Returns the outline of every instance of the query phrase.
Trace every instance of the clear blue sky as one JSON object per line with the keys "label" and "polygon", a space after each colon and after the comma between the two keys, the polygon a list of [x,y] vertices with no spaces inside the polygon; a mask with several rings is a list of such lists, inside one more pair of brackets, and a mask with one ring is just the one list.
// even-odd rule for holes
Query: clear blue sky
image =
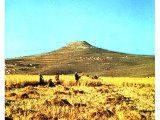
{"label": "clear blue sky", "polygon": [[155,34],[154,26],[155,22],[154,21],[154,0],[5,0],[5,57],[8,58],[21,56],[32,55],[52,51],[62,47],[68,43],[68,42],[81,40],[86,41],[91,44],[98,47],[110,50],[128,53],[138,54],[155,55],[155,48],[154,44],[155,40],[154,32]]}

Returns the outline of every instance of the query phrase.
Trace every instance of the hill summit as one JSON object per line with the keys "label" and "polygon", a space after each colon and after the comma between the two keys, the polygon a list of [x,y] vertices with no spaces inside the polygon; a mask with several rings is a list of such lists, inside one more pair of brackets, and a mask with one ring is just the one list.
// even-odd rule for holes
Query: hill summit
{"label": "hill summit", "polygon": [[37,55],[21,57],[20,58],[8,59],[5,60],[6,66],[5,73],[8,74],[56,74],[57,72],[61,74],[73,74],[75,71],[80,73],[97,75],[108,76],[120,76],[135,77],[154,76],[155,72],[154,70],[155,66],[154,60],[155,58],[154,56],[136,55],[128,54],[117,52],[115,52],[95,47],[85,41],[78,41],[76,42],[71,42],[59,49],[51,52]]}
{"label": "hill summit", "polygon": [[75,42],[71,42],[66,45],[63,47],[57,50],[58,51],[63,53],[74,52],[82,51],[86,49],[90,49],[95,47],[91,45],[85,41],[77,41]]}
{"label": "hill summit", "polygon": [[78,41],[76,42],[71,42],[64,47],[78,48],[87,49],[85,48],[90,48],[94,47],[85,41]]}

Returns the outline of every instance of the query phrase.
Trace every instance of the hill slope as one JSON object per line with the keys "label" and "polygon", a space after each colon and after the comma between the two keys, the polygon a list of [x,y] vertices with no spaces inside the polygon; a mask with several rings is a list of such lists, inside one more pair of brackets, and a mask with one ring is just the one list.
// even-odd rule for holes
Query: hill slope
{"label": "hill slope", "polygon": [[75,71],[84,73],[89,74],[108,76],[136,76],[140,77],[147,76],[154,76],[155,74],[155,65],[154,60],[155,62],[155,58],[154,56],[150,56],[134,55],[116,52],[110,51],[95,47],[84,41],[79,41],[77,42],[72,42],[65,46],[57,50],[47,53],[37,55],[21,57],[13,59],[7,59],[5,60],[6,66],[6,71],[5,69],[6,74],[41,74],[39,73],[46,74],[54,74],[58,72],[58,73],[63,74],[71,74],[75,72]]}

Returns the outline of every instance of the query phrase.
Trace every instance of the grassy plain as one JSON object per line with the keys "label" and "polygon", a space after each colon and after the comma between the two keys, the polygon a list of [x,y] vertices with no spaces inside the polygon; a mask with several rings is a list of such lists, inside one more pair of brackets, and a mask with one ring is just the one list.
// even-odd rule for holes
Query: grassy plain
{"label": "grassy plain", "polygon": [[[92,79],[86,76],[82,76],[78,83],[76,84],[74,79],[74,75],[61,75],[60,78],[62,85],[58,85],[54,87],[48,87],[47,84],[43,86],[38,85],[39,79],[39,75],[5,75],[5,116],[12,118],[15,120],[155,120],[155,82],[154,77],[139,78],[119,77],[100,77],[97,79]],[[46,75],[44,77],[46,84],[50,77],[54,83],[55,81],[55,76],[50,76]]]}

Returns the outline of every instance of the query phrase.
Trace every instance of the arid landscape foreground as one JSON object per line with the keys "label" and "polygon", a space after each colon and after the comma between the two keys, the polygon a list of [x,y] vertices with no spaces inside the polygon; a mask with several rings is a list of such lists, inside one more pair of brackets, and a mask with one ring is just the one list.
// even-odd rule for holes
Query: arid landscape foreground
{"label": "arid landscape foreground", "polygon": [[74,75],[61,75],[60,77],[61,85],[57,85],[54,87],[49,87],[47,84],[48,80],[51,78],[54,83],[55,81],[55,76],[44,75],[46,85],[42,86],[39,85],[39,75],[5,75],[5,90],[6,88],[5,97],[5,116],[14,120],[92,120],[130,120],[155,120],[155,78],[153,77],[133,78],[135,77],[99,77],[98,79],[94,79],[89,76],[83,75],[76,85],[74,78]]}

